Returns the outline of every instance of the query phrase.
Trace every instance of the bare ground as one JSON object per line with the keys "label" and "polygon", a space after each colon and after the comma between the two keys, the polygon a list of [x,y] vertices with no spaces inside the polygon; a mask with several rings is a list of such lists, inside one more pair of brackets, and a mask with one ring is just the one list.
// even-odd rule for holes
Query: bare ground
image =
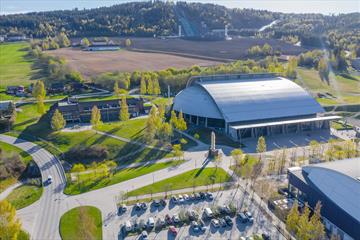
{"label": "bare ground", "polygon": [[207,60],[196,58],[186,57],[173,55],[162,53],[138,52],[124,50],[114,51],[104,51],[94,52],[84,51],[73,48],[64,48],[52,51],[48,51],[49,54],[65,58],[70,66],[71,67],[81,72],[86,77],[90,77],[101,73],[115,71],[128,72],[132,72],[136,70],[142,71],[157,70],[162,70],[170,67],[174,67],[179,69],[194,66],[192,65],[207,66],[216,65],[223,62],[217,61]]}

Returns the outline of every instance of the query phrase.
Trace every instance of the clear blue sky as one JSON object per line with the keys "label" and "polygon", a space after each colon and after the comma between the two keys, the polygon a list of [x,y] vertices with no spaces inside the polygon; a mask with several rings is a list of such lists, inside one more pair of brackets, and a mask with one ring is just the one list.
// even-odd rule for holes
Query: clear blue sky
{"label": "clear blue sky", "polygon": [[[198,0],[197,2],[205,2],[215,3],[229,7],[262,9],[290,13],[292,12],[297,13],[314,13],[333,14],[355,12],[360,12],[360,0]],[[87,8],[94,8],[104,6],[108,6],[130,1],[128,0],[0,0],[0,14],[19,13],[37,11],[57,10],[72,9],[76,7],[80,9]]]}

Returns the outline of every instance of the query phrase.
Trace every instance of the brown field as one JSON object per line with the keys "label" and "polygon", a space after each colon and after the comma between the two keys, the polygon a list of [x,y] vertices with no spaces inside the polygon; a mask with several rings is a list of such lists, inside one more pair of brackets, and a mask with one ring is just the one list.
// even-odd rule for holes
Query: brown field
{"label": "brown field", "polygon": [[124,50],[114,51],[105,51],[93,52],[83,51],[73,48],[65,48],[52,51],[48,51],[49,54],[57,56],[64,57],[72,68],[81,72],[85,77],[89,77],[95,75],[106,72],[118,71],[125,72],[132,72],[136,70],[142,71],[155,70],[162,70],[170,67],[174,67],[180,69],[190,67],[194,65],[205,66],[215,65],[221,63],[220,61],[205,60],[197,58],[186,57],[160,53],[137,52]]}

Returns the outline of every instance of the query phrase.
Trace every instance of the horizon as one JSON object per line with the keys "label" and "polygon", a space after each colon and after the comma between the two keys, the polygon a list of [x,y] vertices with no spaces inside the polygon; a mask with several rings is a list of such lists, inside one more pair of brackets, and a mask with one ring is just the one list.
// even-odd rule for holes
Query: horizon
{"label": "horizon", "polygon": [[[191,0],[186,2],[210,3],[224,6],[228,8],[267,10],[272,12],[293,13],[318,13],[326,15],[353,13],[360,12],[360,1],[354,0],[318,0],[314,1],[308,0],[291,0],[291,4],[289,0],[247,0],[243,1],[233,0]],[[92,0],[60,1],[52,1],[51,5],[44,4],[45,0],[2,0],[2,5],[0,11],[0,15],[20,14],[24,13],[63,10],[72,10],[76,8],[81,9],[92,9],[102,7],[107,7],[128,2],[140,2],[143,0],[108,0],[96,1]]]}

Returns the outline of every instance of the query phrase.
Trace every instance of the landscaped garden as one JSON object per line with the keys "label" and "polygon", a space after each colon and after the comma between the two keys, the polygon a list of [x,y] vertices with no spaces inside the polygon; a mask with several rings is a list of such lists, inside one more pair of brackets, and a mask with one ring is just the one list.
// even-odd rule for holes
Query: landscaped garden
{"label": "landscaped garden", "polygon": [[[163,163],[158,163],[136,167],[122,169],[113,173],[103,174],[103,172],[97,171],[92,168],[86,169],[86,172],[82,172],[72,173],[67,174],[68,179],[66,187],[64,193],[66,194],[73,195],[82,193],[105,187],[147,174],[156,171],[173,166],[176,166],[182,163],[184,161],[170,161]],[[73,175],[74,180],[70,179]]]}
{"label": "landscaped garden", "polygon": [[102,239],[102,219],[100,210],[97,208],[89,206],[82,206],[70,210],[63,215],[60,220],[60,233],[62,240],[75,240],[73,239],[81,240],[85,240],[89,239],[100,240]]}
{"label": "landscaped garden", "polygon": [[220,183],[228,182],[231,180],[231,176],[227,172],[221,168],[203,168],[199,169],[195,169],[184,173],[146,186],[135,190],[128,193],[128,196],[135,196],[148,194],[162,192],[168,192],[174,190],[194,187],[199,186],[203,186],[215,184]]}

